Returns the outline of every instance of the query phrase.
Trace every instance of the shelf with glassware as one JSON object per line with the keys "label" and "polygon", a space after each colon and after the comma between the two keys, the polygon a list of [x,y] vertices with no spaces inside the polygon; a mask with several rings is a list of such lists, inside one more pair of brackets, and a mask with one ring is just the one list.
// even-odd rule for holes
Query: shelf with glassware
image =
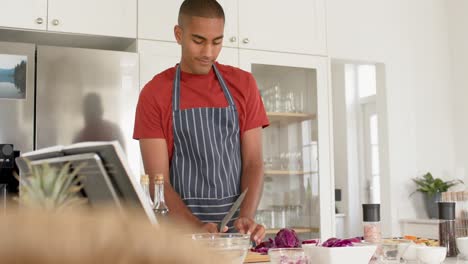
{"label": "shelf with glassware", "polygon": [[[266,154],[265,165],[265,175],[304,175],[318,172],[315,170],[304,170],[302,158],[303,154],[302,147],[298,147],[296,151],[287,150],[279,153],[276,156],[271,153]],[[295,124],[300,125],[304,121],[315,120],[316,115],[311,113],[291,112],[266,112],[270,122],[270,128],[266,128],[270,131],[273,130],[284,130],[284,127],[290,126]]]}
{"label": "shelf with glassware", "polygon": [[267,234],[274,234],[283,228],[288,228],[293,229],[298,233],[302,233],[311,235],[311,233],[319,233],[320,229],[317,221],[314,220],[315,217],[311,215],[318,207],[317,200],[312,197],[309,191],[310,189],[303,192],[294,187],[296,190],[289,192],[282,192],[274,189],[276,187],[271,186],[272,180],[266,180],[265,185],[265,193],[274,193],[274,197],[267,195],[262,197],[262,201],[263,205],[256,213],[255,219],[257,223],[264,225],[267,230]]}
{"label": "shelf with glassware", "polygon": [[[289,227],[290,229],[294,229],[297,234],[312,233],[317,233],[319,232],[319,228],[313,227]],[[266,229],[265,232],[267,235],[276,234],[279,232],[280,228],[274,228],[272,229]]]}
{"label": "shelf with glassware", "polygon": [[258,222],[264,224],[267,229],[279,229],[284,227],[309,228],[318,228],[319,233],[303,233],[303,236],[324,238],[332,235],[332,220],[334,216],[331,207],[327,206],[333,190],[331,182],[330,141],[330,93],[328,83],[328,58],[317,56],[309,56],[301,54],[272,52],[266,52],[254,50],[239,49],[239,64],[241,68],[252,73],[257,85],[271,125],[263,130],[262,142],[263,156],[265,164],[264,185],[256,216]]}
{"label": "shelf with glassware", "polygon": [[[305,176],[313,174],[318,174],[318,149],[317,142],[310,142],[310,143],[290,148],[284,147],[282,150],[274,149],[279,147],[272,144],[264,147],[264,176]],[[277,135],[279,134],[274,131],[266,131],[265,132],[266,137],[265,141],[274,141],[279,140]]]}
{"label": "shelf with glassware", "polygon": [[300,122],[307,120],[312,120],[316,119],[316,115],[312,113],[291,112],[267,112],[268,120],[269,118],[270,123],[281,123],[285,124],[289,123]]}
{"label": "shelf with glassware", "polygon": [[256,220],[267,228],[267,234],[274,235],[282,228],[292,228],[299,234],[309,237],[316,237],[320,230],[318,199],[318,173],[317,124],[316,91],[317,75],[315,69],[272,65],[254,64],[251,71],[255,76],[270,123],[269,127],[264,130],[263,140],[264,172],[265,177],[263,193],[256,216]]}
{"label": "shelf with glassware", "polygon": [[279,170],[265,170],[264,173],[265,176],[269,175],[274,176],[278,175],[279,176],[299,175],[303,175],[315,173],[319,173],[316,171],[299,171]]}
{"label": "shelf with glassware", "polygon": [[[303,167],[303,162],[302,158],[303,154],[303,148],[306,146],[297,147],[296,151],[289,150],[272,155],[272,153],[268,153],[264,162],[265,164],[265,175],[303,175],[315,173],[319,172],[316,170],[305,170]],[[284,130],[284,128],[295,124],[300,125],[304,121],[308,121],[315,120],[316,115],[310,113],[290,112],[266,112],[270,122],[270,127],[268,130]],[[283,134],[280,131],[279,134]]]}

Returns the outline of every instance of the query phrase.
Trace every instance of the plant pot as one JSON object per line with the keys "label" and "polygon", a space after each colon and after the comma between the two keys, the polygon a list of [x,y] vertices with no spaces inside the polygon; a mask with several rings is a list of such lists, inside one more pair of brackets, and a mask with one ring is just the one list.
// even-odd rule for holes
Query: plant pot
{"label": "plant pot", "polygon": [[429,193],[424,193],[424,202],[425,208],[429,218],[434,219],[438,219],[438,201],[439,203],[441,197],[441,193],[434,193],[433,195],[427,194]]}

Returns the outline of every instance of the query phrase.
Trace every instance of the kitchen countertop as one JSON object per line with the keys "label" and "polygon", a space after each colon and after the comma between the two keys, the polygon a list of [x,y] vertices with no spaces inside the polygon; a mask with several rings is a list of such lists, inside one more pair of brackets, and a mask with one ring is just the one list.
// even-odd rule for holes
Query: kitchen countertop
{"label": "kitchen countertop", "polygon": [[457,262],[457,257],[451,257],[449,258],[448,258],[442,263],[447,264],[456,264]]}
{"label": "kitchen countertop", "polygon": [[410,223],[427,224],[435,224],[433,225],[439,224],[440,220],[436,219],[426,219],[406,218],[404,219],[400,219],[400,223]]}
{"label": "kitchen countertop", "polygon": [[[455,257],[449,257],[451,258],[447,258],[443,263],[444,264],[457,264],[457,258]],[[256,262],[256,264],[270,264],[270,262]]]}

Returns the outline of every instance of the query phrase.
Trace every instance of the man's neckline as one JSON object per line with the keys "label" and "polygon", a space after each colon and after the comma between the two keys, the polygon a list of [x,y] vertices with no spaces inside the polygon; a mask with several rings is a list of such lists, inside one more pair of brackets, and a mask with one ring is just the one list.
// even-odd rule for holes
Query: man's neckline
{"label": "man's neckline", "polygon": [[211,78],[214,74],[214,70],[212,66],[210,70],[207,74],[197,74],[186,72],[181,69],[181,79],[182,77],[187,78],[191,78],[204,79]]}

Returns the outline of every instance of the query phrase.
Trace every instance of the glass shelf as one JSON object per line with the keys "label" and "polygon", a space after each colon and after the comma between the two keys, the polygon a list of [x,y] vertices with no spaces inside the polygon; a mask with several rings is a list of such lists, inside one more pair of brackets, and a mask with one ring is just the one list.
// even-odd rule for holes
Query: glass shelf
{"label": "glass shelf", "polygon": [[316,115],[315,114],[307,113],[295,113],[275,112],[267,112],[267,115],[271,124],[276,123],[288,123],[299,122],[307,120],[312,120],[316,119]]}
{"label": "glass shelf", "polygon": [[317,171],[298,171],[280,170],[265,170],[264,173],[266,175],[302,175],[318,173]]}
{"label": "glass shelf", "polygon": [[[306,233],[317,233],[319,232],[319,228],[313,227],[291,227],[288,229],[294,229],[297,234]],[[265,233],[268,234],[276,234],[278,233],[280,229],[278,228],[274,228],[276,229],[266,229]]]}

